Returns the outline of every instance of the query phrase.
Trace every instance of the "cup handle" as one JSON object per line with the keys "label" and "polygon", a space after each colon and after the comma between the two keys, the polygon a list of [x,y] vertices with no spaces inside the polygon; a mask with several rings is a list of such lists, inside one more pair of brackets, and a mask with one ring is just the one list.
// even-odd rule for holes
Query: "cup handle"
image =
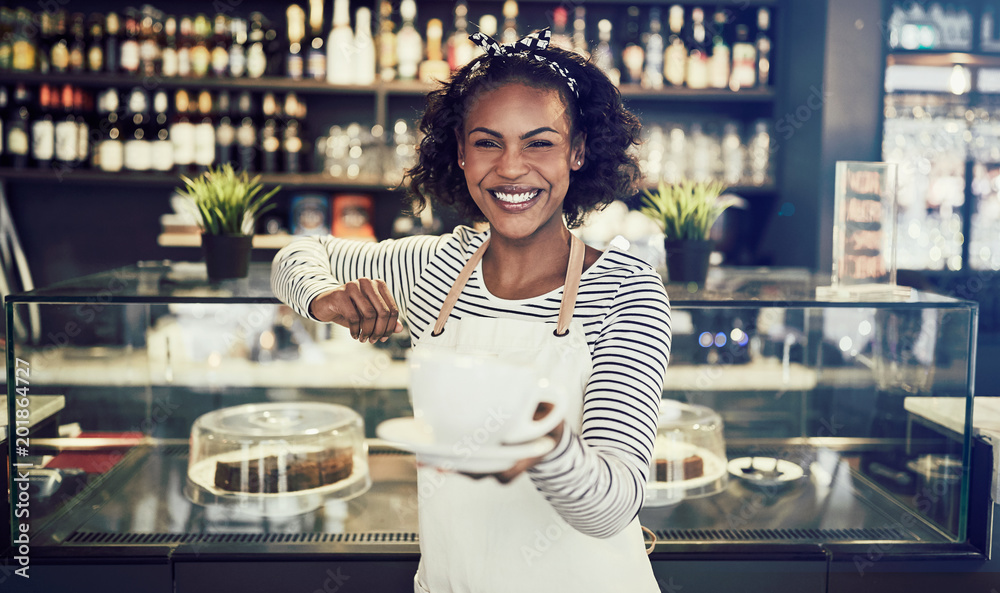
{"label": "cup handle", "polygon": [[[504,445],[513,445],[535,440],[549,433],[564,419],[567,394],[565,386],[555,386],[550,383],[538,385],[534,404],[530,409],[532,416],[528,418],[522,427],[506,436]],[[546,415],[540,419],[534,420],[533,415],[539,404],[544,402],[549,403],[553,406]]]}

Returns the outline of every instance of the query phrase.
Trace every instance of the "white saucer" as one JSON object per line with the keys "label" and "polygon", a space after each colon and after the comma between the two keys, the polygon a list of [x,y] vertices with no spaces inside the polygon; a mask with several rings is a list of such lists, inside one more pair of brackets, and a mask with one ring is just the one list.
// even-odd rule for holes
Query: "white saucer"
{"label": "white saucer", "polygon": [[[728,470],[730,474],[749,485],[761,487],[779,486],[793,483],[803,478],[805,474],[802,466],[790,461],[768,457],[742,457],[728,461]],[[775,470],[781,473],[776,476],[771,476],[767,473]]]}
{"label": "white saucer", "polygon": [[410,417],[392,419],[382,422],[376,429],[376,435],[390,445],[403,450],[415,453],[419,464],[431,466],[448,471],[475,473],[493,473],[505,471],[514,465],[519,460],[543,455],[554,449],[555,443],[551,437],[544,436],[529,442],[512,445],[494,446],[482,446],[472,441],[445,444],[434,442],[433,432],[420,420]]}

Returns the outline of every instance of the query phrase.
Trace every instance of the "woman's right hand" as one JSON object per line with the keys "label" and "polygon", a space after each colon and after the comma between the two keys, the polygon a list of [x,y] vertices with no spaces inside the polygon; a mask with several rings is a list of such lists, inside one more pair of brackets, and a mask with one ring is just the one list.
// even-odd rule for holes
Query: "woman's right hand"
{"label": "woman's right hand", "polygon": [[342,285],[313,299],[310,305],[310,312],[318,321],[331,322],[349,328],[352,338],[364,342],[386,341],[392,334],[403,331],[403,327],[398,318],[398,308],[385,282],[377,279],[361,278]]}

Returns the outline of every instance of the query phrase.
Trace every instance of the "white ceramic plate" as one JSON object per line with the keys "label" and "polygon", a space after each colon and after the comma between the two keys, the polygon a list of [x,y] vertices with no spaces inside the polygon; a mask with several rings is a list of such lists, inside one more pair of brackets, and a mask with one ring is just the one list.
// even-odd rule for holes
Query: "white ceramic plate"
{"label": "white ceramic plate", "polygon": [[481,446],[472,441],[453,443],[436,443],[431,430],[420,420],[411,417],[391,419],[383,422],[375,429],[377,436],[396,448],[415,453],[419,464],[436,467],[448,471],[476,473],[493,473],[507,470],[519,460],[543,455],[552,450],[555,445],[554,440],[547,436],[531,441],[515,445],[491,446]]}
{"label": "white ceramic plate", "polygon": [[[802,467],[790,461],[768,457],[742,457],[728,461],[728,473],[748,484],[763,487],[789,484],[804,478],[804,471]],[[776,469],[781,474],[773,477],[766,474]],[[758,471],[752,472],[743,471],[752,468]]]}

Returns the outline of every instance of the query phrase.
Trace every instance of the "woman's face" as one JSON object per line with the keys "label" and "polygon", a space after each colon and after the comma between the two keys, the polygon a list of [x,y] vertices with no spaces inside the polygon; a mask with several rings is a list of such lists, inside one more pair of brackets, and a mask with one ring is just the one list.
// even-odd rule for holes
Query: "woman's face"
{"label": "woman's face", "polygon": [[571,139],[570,118],[558,91],[534,88],[518,83],[512,83],[484,93],[476,99],[466,115],[464,128],[458,137],[458,159],[464,171],[470,194],[490,223],[492,232],[510,239],[529,238],[541,230],[562,228],[562,207],[569,185],[571,172],[581,168],[584,151],[584,138]]}

